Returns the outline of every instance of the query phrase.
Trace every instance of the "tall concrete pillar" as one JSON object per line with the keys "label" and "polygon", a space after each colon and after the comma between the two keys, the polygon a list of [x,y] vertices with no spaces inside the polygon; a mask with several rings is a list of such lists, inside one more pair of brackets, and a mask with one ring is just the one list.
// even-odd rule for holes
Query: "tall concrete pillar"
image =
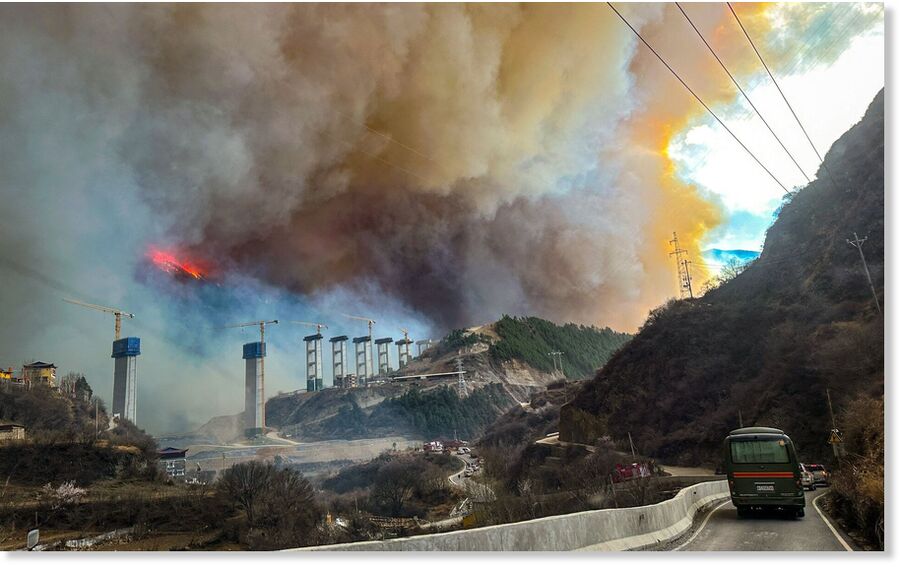
{"label": "tall concrete pillar", "polygon": [[378,371],[378,375],[386,375],[391,372],[389,356],[389,349],[394,340],[390,337],[384,337],[386,338],[377,339],[375,342],[377,349]]}
{"label": "tall concrete pillar", "polygon": [[340,379],[352,372],[348,372],[347,363],[346,343],[348,340],[348,336],[338,336],[330,339],[332,345],[333,365],[333,383],[336,387],[342,384]]}
{"label": "tall concrete pillar", "polygon": [[318,391],[323,389],[322,380],[322,348],[321,343],[323,336],[320,334],[314,334],[303,338],[306,345],[307,383],[307,391]]}
{"label": "tall concrete pillar", "polygon": [[409,345],[414,343],[409,339],[401,339],[395,342],[398,348],[398,367],[402,369],[407,366],[410,360],[410,349]]}
{"label": "tall concrete pillar", "polygon": [[140,339],[136,337],[126,337],[113,342],[112,357],[115,361],[113,392],[113,413],[136,424],[136,358],[140,353]]}
{"label": "tall concrete pillar", "polygon": [[243,358],[245,362],[245,408],[244,412],[245,422],[245,434],[249,437],[262,434],[265,428],[264,366],[265,343],[259,342],[243,344]]}
{"label": "tall concrete pillar", "polygon": [[434,341],[430,339],[424,339],[415,342],[417,349],[417,356],[421,356],[424,351],[431,347]]}
{"label": "tall concrete pillar", "polygon": [[355,346],[356,356],[356,372],[359,386],[365,387],[368,383],[368,379],[373,375],[372,358],[371,337],[367,336],[353,338],[353,342]]}

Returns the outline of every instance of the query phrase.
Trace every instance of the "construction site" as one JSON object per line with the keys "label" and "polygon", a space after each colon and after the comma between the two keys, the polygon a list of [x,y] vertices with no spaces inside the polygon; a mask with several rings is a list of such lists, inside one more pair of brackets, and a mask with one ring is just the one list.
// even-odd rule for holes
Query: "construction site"
{"label": "construction site", "polygon": [[[331,345],[331,363],[329,367],[323,353],[324,330],[328,329],[327,323],[273,319],[226,325],[223,329],[258,328],[260,340],[242,344],[242,358],[245,362],[243,433],[248,439],[266,434],[265,360],[267,355],[266,329],[279,323],[314,328],[316,333],[302,337],[305,353],[305,389],[296,390],[313,393],[325,390],[326,367],[330,369],[330,388],[353,389],[420,380],[455,380],[463,392],[465,370],[458,368],[435,373],[410,374],[406,369],[436,342],[430,339],[412,340],[406,328],[399,328],[403,338],[374,337],[375,319],[343,314],[345,319],[365,322],[367,333],[352,338],[354,363],[348,363],[350,338],[346,334],[328,338]],[[133,319],[136,315],[122,309],[93,304],[64,297],[66,303],[113,315],[114,329],[111,356],[114,360],[113,373],[112,412],[114,416],[138,424],[137,405],[137,358],[141,353],[141,338],[132,336],[122,338],[122,318]],[[10,367],[0,373],[5,384],[27,387],[34,383],[57,387],[56,366],[41,360],[24,365],[18,374]]]}

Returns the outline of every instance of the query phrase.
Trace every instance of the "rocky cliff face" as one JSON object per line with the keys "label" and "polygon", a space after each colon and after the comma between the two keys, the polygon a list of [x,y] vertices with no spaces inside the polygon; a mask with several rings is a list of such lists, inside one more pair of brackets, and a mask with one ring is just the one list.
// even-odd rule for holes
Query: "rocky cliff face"
{"label": "rocky cliff face", "polygon": [[[425,395],[444,388],[457,389],[457,378],[450,377],[421,380],[409,383],[393,383],[349,390],[329,389],[317,393],[297,392],[278,396],[267,401],[267,424],[302,440],[348,439],[389,435],[422,435],[413,422],[390,411],[384,401],[397,398],[414,389]],[[545,389],[547,385],[559,379],[555,374],[540,371],[517,361],[496,362],[491,358],[485,345],[476,344],[467,349],[460,357],[466,370],[465,385],[468,396],[491,384],[499,386],[498,394],[506,400],[490,411],[497,411],[488,421],[498,416],[507,405],[528,401],[534,392]],[[404,370],[404,374],[429,374],[455,370],[457,353],[449,352],[434,358],[423,357]],[[450,430],[444,434],[452,436],[454,431]]]}

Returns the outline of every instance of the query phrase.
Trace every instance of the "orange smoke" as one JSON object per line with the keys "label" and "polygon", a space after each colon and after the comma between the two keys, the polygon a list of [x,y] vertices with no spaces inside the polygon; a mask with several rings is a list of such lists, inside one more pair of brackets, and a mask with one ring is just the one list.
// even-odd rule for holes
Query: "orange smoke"
{"label": "orange smoke", "polygon": [[[532,314],[555,320],[637,329],[650,309],[677,293],[676,272],[668,242],[675,231],[694,261],[699,259],[702,239],[723,220],[720,207],[677,171],[666,150],[672,139],[705,112],[605,4],[308,4],[262,5],[162,5],[71,10],[44,8],[39,18],[22,9],[8,37],[34,37],[37,48],[16,51],[66,54],[63,74],[41,64],[41,80],[75,76],[67,92],[111,93],[125,128],[116,142],[150,212],[181,250],[156,249],[149,256],[157,268],[195,281],[208,275],[194,253],[302,296],[342,288],[374,302],[388,296],[444,330],[507,313]],[[735,100],[734,88],[674,5],[620,5],[626,15],[711,106]],[[686,9],[735,72],[753,72],[753,56],[725,5],[685,4]],[[816,18],[818,8],[779,6],[769,19],[767,6],[737,6],[751,33],[764,38],[780,30],[785,13],[804,23]],[[786,53],[811,36],[796,35],[765,46]],[[98,93],[80,115],[104,115],[109,102]],[[97,51],[97,44],[123,47]]]}
{"label": "orange smoke", "polygon": [[[675,260],[670,257],[672,233],[677,232],[681,247],[688,250],[691,259],[701,259],[703,238],[724,219],[719,205],[701,194],[696,186],[683,180],[668,152],[673,139],[706,115],[706,110],[642,43],[637,49],[629,67],[638,91],[646,94],[643,111],[632,118],[627,127],[628,144],[632,145],[632,189],[659,204],[649,211],[652,217],[648,225],[648,238],[656,245],[646,247],[642,260],[650,283],[642,290],[641,297],[646,310],[658,304],[661,298],[672,296],[677,288]],[[702,43],[676,6],[667,5],[657,20],[642,26],[641,33],[710,108],[734,100],[739,93],[718,64]],[[684,9],[737,77],[759,70],[755,56],[726,5],[687,4]],[[767,13],[772,3],[739,4],[735,8],[751,36],[761,37],[771,24]],[[695,296],[712,275],[704,266],[695,263],[692,267]],[[640,14],[638,7],[629,14]]]}

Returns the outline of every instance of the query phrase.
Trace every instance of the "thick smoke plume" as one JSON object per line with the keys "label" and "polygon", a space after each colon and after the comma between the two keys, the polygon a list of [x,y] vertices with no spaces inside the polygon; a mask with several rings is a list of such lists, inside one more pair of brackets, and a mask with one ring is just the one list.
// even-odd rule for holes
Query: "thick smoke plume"
{"label": "thick smoke plume", "polygon": [[[199,343],[197,326],[186,309],[134,279],[149,248],[173,246],[237,276],[334,309],[399,313],[434,331],[488,321],[508,312],[633,330],[676,289],[668,242],[674,230],[695,256],[702,236],[720,221],[718,208],[677,178],[665,152],[669,139],[703,112],[604,4],[168,5],[0,5],[0,133],[4,267],[20,274],[4,290],[4,357],[47,357],[40,345],[54,344],[54,352],[82,352],[56,296],[69,289],[90,290],[96,303],[129,303],[134,311],[157,309],[150,319],[160,334],[180,332]],[[673,6],[641,5],[622,10],[713,104],[732,102],[736,94]],[[721,5],[688,6],[740,73],[757,73],[748,49],[727,52],[736,32]],[[791,49],[783,34],[771,33],[773,17],[808,22],[812,10],[740,7],[754,33],[785,54]],[[217,304],[202,316],[222,323],[251,315]],[[160,379],[186,372],[181,353],[157,370]],[[198,376],[221,371],[189,366]],[[261,299],[255,316],[268,317]]]}

